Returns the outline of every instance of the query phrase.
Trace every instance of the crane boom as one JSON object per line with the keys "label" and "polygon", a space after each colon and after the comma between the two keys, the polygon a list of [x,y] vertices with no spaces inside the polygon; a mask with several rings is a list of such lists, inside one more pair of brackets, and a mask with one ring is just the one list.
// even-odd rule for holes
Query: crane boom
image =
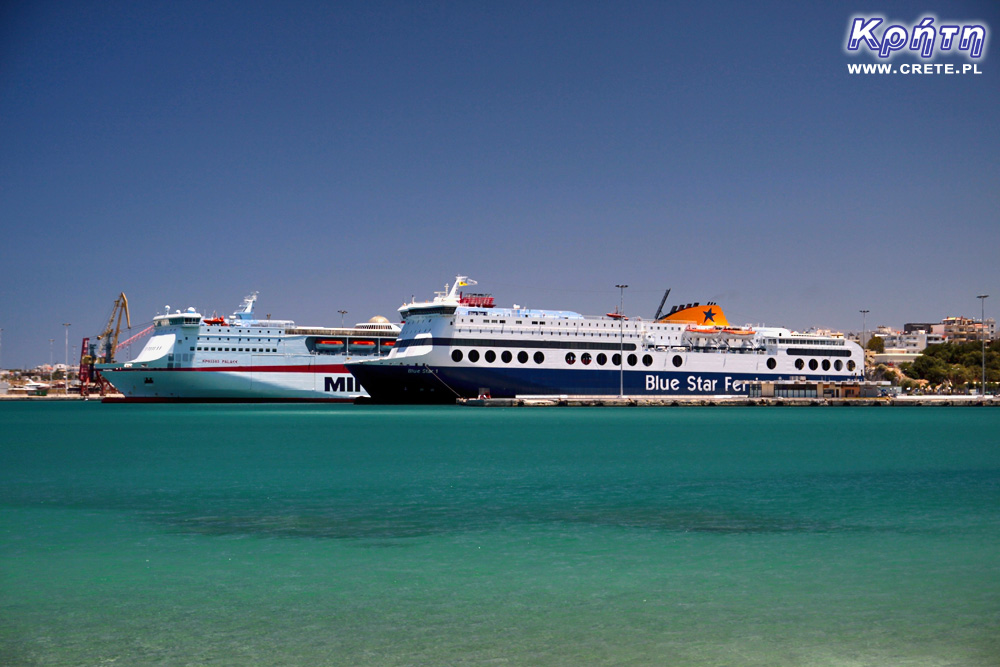
{"label": "crane boom", "polygon": [[123,291],[116,300],[106,327],[102,334],[97,337],[101,342],[102,353],[101,358],[102,363],[113,363],[115,353],[117,349],[123,315],[125,317],[127,329],[131,328],[128,300]]}

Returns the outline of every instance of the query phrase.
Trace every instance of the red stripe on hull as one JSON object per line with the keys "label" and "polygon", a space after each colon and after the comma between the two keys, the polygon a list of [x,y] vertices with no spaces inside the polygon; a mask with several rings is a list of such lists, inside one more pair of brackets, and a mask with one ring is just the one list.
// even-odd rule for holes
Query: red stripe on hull
{"label": "red stripe on hull", "polygon": [[295,365],[293,366],[235,366],[203,367],[161,368],[123,368],[105,371],[104,372],[111,375],[120,372],[141,372],[145,373],[156,372],[240,372],[245,373],[249,372],[258,373],[307,373],[318,374],[329,373],[350,374],[344,365],[311,366],[305,365]]}

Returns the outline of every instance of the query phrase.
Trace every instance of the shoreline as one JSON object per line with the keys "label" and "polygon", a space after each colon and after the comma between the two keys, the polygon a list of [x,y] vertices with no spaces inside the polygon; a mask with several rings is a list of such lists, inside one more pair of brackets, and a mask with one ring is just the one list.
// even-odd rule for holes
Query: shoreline
{"label": "shoreline", "polygon": [[1000,396],[934,396],[867,398],[759,398],[722,396],[712,397],[674,397],[654,398],[638,396],[609,397],[560,396],[556,397],[527,397],[496,399],[458,399],[457,404],[469,407],[690,407],[694,406],[717,407],[727,406],[800,407],[820,406],[827,407],[920,407],[925,406],[1000,407]]}
{"label": "shoreline", "polygon": [[[989,396],[985,397],[956,395],[958,396],[928,396],[868,398],[832,398],[734,397],[730,396],[698,397],[667,397],[655,398],[640,396],[610,397],[575,396],[547,396],[487,399],[457,399],[456,405],[468,407],[713,407],[740,406],[769,407],[922,407],[926,406],[947,407],[1000,407],[1000,396]],[[103,397],[98,394],[85,397],[75,394],[65,395],[60,394],[43,396],[0,395],[0,401],[41,402],[65,402],[69,401],[102,402],[102,398],[122,398],[121,394],[110,394]],[[288,403],[281,400],[273,403]],[[269,401],[255,401],[262,404]]]}

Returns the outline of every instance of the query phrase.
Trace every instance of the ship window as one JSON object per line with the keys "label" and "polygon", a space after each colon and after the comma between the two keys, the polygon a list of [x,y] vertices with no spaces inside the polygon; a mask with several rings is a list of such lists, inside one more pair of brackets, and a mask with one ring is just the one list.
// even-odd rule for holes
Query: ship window
{"label": "ship window", "polygon": [[766,364],[768,369],[773,370],[776,368],[776,359],[772,357],[770,357],[769,359],[768,357]]}
{"label": "ship window", "polygon": [[816,359],[810,359],[809,364],[809,369],[815,371],[818,367],[818,363]]}
{"label": "ship window", "polygon": [[543,363],[545,358],[543,353],[537,350],[534,354],[533,358],[536,364],[540,364]]}
{"label": "ship window", "polygon": [[504,363],[510,363],[512,360],[512,353],[508,350],[506,350],[501,353],[501,358]]}
{"label": "ship window", "polygon": [[518,354],[518,361],[523,364],[527,362],[529,357],[528,353],[524,351],[520,351]]}
{"label": "ship window", "polygon": [[463,355],[461,350],[456,349],[451,352],[451,357],[454,362],[458,362],[462,361]]}
{"label": "ship window", "polygon": [[652,365],[653,361],[652,356],[648,354],[644,354],[642,358],[642,362],[644,366],[648,367]]}
{"label": "ship window", "polygon": [[469,361],[473,362],[477,362],[479,359],[479,352],[476,350],[469,350],[468,355]]}
{"label": "ship window", "polygon": [[635,366],[638,360],[636,355],[635,354],[631,354],[627,356],[628,364],[631,366]]}
{"label": "ship window", "polygon": [[837,359],[834,363],[834,367],[836,371],[841,371],[843,368],[843,364],[842,360]]}
{"label": "ship window", "polygon": [[856,367],[854,360],[849,360],[847,363],[847,367],[849,371],[854,371]]}
{"label": "ship window", "polygon": [[576,359],[576,355],[572,352],[568,352],[565,357],[565,359],[566,363],[571,365],[575,363]]}
{"label": "ship window", "polygon": [[607,356],[603,353],[599,353],[596,358],[597,364],[603,366],[607,361]]}
{"label": "ship window", "polygon": [[621,364],[621,360],[622,358],[620,354],[616,353],[612,356],[611,360],[613,365],[617,366]]}
{"label": "ship window", "polygon": [[495,351],[491,350],[487,350],[484,356],[485,360],[489,363],[493,363],[496,359],[496,355]]}
{"label": "ship window", "polygon": [[674,355],[672,359],[672,363],[674,367],[680,367],[683,363],[683,358],[679,355]]}
{"label": "ship window", "polygon": [[592,359],[591,354],[586,352],[581,355],[581,363],[584,365],[588,365],[591,363]]}
{"label": "ship window", "polygon": [[822,362],[822,367],[824,371],[829,371],[831,366],[829,359],[824,359]]}
{"label": "ship window", "polygon": [[804,360],[800,358],[799,358],[795,360],[795,368],[801,371],[804,367]]}

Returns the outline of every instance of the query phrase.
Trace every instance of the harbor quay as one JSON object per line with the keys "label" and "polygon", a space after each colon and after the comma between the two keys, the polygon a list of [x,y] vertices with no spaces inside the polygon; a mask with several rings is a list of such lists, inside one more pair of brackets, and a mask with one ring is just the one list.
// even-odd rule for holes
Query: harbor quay
{"label": "harbor quay", "polygon": [[[695,397],[659,397],[637,396],[609,397],[579,396],[527,396],[512,398],[495,398],[456,399],[456,405],[471,407],[621,407],[768,406],[772,407],[791,406],[903,407],[936,406],[1000,407],[1000,396],[950,395],[922,395],[914,396],[860,397],[851,398],[807,397],[758,397],[735,396]],[[99,402],[106,398],[113,401],[123,397],[119,394],[81,396],[72,393],[41,395],[0,395],[0,402],[65,402],[88,401]]]}
{"label": "harbor quay", "polygon": [[909,407],[932,406],[1000,407],[1000,397],[926,395],[868,398],[843,398],[725,397],[659,397],[655,398],[639,396],[609,397],[575,396],[459,399],[457,403],[462,406],[475,407],[679,407],[707,406],[720,407],[729,406],[806,407],[810,406],[849,407]]}

